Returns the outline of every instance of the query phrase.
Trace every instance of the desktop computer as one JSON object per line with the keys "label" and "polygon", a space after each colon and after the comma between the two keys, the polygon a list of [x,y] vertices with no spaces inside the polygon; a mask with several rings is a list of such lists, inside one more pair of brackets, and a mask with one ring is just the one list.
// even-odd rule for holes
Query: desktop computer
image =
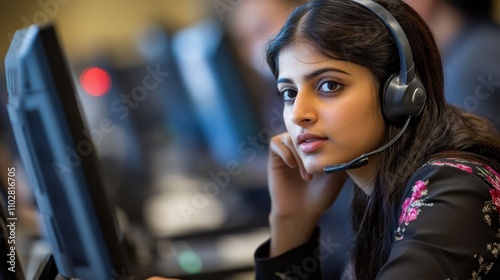
{"label": "desktop computer", "polygon": [[13,39],[5,60],[8,94],[8,113],[21,159],[38,206],[47,240],[51,244],[53,258],[60,276],[64,278],[89,279],[112,279],[126,271],[130,271],[122,245],[123,239],[118,227],[113,205],[109,200],[102,183],[98,160],[91,140],[85,135],[86,127],[83,120],[70,73],[53,25],[40,26],[34,25],[16,32]]}

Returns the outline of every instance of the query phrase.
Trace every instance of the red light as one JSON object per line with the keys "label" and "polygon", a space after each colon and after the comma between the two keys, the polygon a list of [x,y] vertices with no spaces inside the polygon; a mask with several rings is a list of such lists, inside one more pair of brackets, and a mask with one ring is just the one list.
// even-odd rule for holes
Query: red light
{"label": "red light", "polygon": [[109,74],[104,70],[100,68],[96,67],[92,67],[84,70],[80,77],[80,81],[81,85],[85,91],[89,94],[93,96],[103,96],[108,92],[111,87],[111,78]]}

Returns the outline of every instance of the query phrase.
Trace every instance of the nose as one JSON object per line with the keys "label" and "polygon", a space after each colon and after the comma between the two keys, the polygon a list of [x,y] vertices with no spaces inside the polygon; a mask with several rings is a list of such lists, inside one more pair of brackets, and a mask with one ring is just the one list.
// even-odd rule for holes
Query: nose
{"label": "nose", "polygon": [[309,95],[304,92],[302,95],[299,91],[294,101],[292,110],[291,115],[291,119],[293,123],[299,126],[306,126],[313,123],[317,120],[317,116],[316,112],[314,108],[314,97]]}

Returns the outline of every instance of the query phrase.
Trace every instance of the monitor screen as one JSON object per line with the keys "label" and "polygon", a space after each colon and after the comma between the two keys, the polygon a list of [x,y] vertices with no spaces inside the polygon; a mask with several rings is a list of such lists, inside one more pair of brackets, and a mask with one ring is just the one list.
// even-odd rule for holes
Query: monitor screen
{"label": "monitor screen", "polygon": [[[92,141],[85,135],[86,127],[82,118],[72,79],[53,25],[40,26],[34,25],[16,32],[5,60],[8,94],[8,113],[22,161],[37,203],[47,239],[51,246],[53,255],[59,274],[67,278],[90,279],[112,279],[128,269],[122,249],[122,237],[118,229],[114,209],[107,196],[101,179],[99,164]],[[113,124],[102,124],[109,127]]]}
{"label": "monitor screen", "polygon": [[192,102],[195,113],[209,148],[215,160],[224,167],[228,161],[245,159],[243,147],[248,138],[258,135],[259,125],[254,103],[250,95],[248,87],[243,79],[242,70],[237,63],[229,43],[229,39],[220,24],[215,21],[204,21],[182,29],[173,36],[173,54],[179,68],[181,78],[186,87],[187,92]]}

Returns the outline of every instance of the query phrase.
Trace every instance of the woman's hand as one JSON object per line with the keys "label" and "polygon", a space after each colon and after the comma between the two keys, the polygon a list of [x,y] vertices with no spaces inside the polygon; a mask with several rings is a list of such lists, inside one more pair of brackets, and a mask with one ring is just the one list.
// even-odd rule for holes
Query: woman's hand
{"label": "woman's hand", "polygon": [[332,204],[344,185],[347,176],[345,172],[329,175],[325,174],[317,175],[309,174],[305,169],[288,133],[283,133],[271,138],[268,165],[268,180],[270,193],[272,201],[272,208],[270,217],[271,231],[271,257],[285,252],[307,242],[316,225],[319,218]]}

